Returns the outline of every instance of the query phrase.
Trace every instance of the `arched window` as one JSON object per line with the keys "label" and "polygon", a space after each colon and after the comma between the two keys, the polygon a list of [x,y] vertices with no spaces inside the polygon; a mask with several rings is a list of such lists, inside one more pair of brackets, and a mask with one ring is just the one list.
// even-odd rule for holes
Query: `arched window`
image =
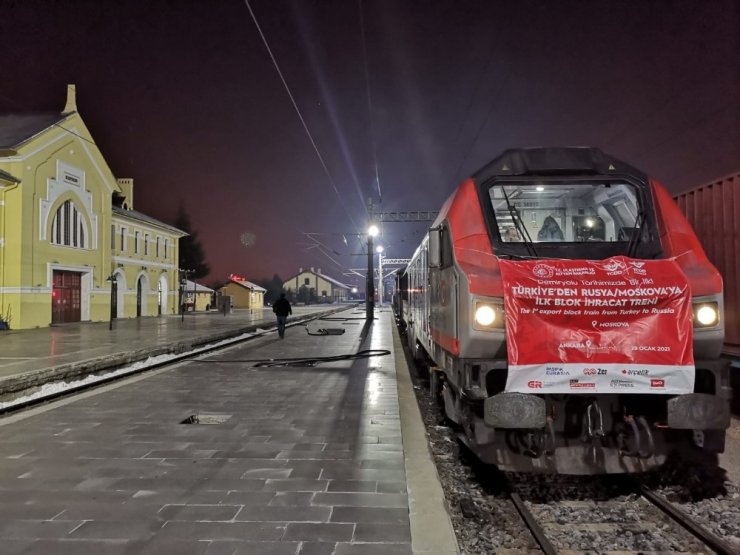
{"label": "arched window", "polygon": [[83,218],[71,200],[66,200],[59,208],[56,213],[52,222],[51,237],[51,242],[55,244],[80,248],[85,248],[85,224]]}

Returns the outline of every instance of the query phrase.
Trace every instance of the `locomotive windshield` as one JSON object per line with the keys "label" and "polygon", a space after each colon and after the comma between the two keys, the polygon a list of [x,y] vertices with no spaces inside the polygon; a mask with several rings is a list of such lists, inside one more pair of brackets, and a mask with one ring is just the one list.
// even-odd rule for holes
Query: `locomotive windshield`
{"label": "locomotive windshield", "polygon": [[488,191],[500,240],[504,242],[527,242],[538,243],[549,242],[572,243],[597,242],[630,242],[643,223],[637,192],[633,185],[623,182],[598,183],[580,182],[559,182],[494,184]]}

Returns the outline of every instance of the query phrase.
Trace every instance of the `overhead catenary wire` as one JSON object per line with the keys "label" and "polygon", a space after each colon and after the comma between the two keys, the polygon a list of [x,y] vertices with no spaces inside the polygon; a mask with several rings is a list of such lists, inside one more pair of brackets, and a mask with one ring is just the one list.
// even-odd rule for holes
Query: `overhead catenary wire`
{"label": "overhead catenary wire", "polygon": [[[480,85],[483,80],[484,76],[488,74],[489,69],[494,59],[494,49],[496,42],[494,37],[490,43],[488,59],[478,75],[474,86],[470,87],[470,96],[462,118],[460,120],[452,144],[457,144],[460,136],[472,110]],[[452,179],[452,183],[457,183],[461,169],[467,159],[468,154],[466,153],[456,169]]]}
{"label": "overhead catenary wire", "polygon": [[279,77],[287,93],[299,119],[319,160],[324,171],[342,207],[345,211],[352,224],[355,228],[360,229],[344,202],[340,193],[333,179],[325,161],[301,112],[286,80],[272,51],[253,10],[252,9],[249,0],[245,0],[245,4],[248,10]]}
{"label": "overhead catenary wire", "polygon": [[377,157],[377,147],[373,119],[373,110],[370,79],[366,34],[365,31],[363,7],[362,0],[358,0],[358,5],[360,22],[362,46],[363,50],[363,61],[365,77],[369,124],[375,173],[375,179],[378,192],[379,201],[382,205],[382,197],[379,174],[379,169]]}
{"label": "overhead catenary wire", "polygon": [[[504,90],[509,84],[510,79],[515,72],[515,67],[511,60],[503,75],[498,81],[498,87],[492,97],[485,118],[482,119],[475,134],[468,147],[466,152],[464,152],[455,174],[455,181],[457,181],[458,177],[489,121],[493,112],[497,105]],[[538,18],[543,18],[543,12],[536,10],[527,15],[533,19],[528,24],[534,29]],[[516,26],[512,24],[506,27],[510,34],[508,44],[513,46],[513,41],[517,40],[517,36],[515,33]],[[534,50],[535,44],[531,40],[522,51],[520,57],[525,60],[529,53]],[[495,54],[492,50],[491,57]],[[485,72],[489,66],[487,64]]]}

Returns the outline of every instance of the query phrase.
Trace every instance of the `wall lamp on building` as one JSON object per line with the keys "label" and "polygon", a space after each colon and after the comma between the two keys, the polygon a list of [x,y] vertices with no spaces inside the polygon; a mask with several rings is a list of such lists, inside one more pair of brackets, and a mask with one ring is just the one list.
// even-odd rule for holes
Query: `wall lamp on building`
{"label": "wall lamp on building", "polygon": [[117,274],[113,274],[106,278],[106,281],[111,281],[111,289],[110,310],[109,327],[109,331],[113,329],[113,322],[117,315]]}

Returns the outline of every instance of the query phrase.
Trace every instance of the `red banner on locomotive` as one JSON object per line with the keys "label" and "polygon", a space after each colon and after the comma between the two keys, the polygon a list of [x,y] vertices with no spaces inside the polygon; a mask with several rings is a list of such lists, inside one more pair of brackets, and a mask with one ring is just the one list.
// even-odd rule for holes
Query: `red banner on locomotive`
{"label": "red banner on locomotive", "polygon": [[499,260],[503,282],[509,370],[506,391],[529,393],[569,393],[579,391],[597,393],[654,393],[675,394],[692,393],[694,386],[694,365],[692,349],[692,315],[689,283],[674,260],[636,260],[619,256],[600,261],[577,260],[517,261]]}

